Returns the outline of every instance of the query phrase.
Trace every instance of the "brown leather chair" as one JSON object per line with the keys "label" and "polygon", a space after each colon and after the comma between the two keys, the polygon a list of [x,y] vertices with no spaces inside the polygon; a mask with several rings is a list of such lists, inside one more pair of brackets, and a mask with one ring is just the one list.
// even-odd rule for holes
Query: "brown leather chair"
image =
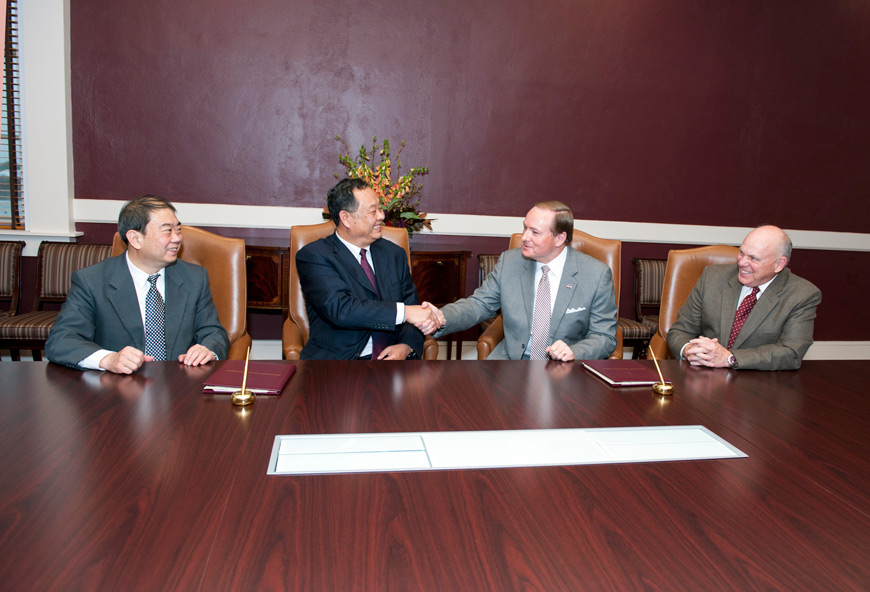
{"label": "brown leather chair", "polygon": [[[288,292],[289,298],[289,314],[283,325],[282,343],[283,357],[288,360],[299,360],[303,348],[309,337],[310,327],[296,263],[296,253],[307,244],[334,233],[335,225],[331,220],[319,224],[292,226],[290,234],[290,268]],[[410,245],[407,231],[402,228],[383,226],[383,237],[405,249],[410,269]],[[426,360],[435,360],[438,355],[438,345],[431,336],[427,336],[424,343],[424,350],[421,357]]]}
{"label": "brown leather chair", "polygon": [[[575,250],[593,257],[607,264],[612,270],[616,302],[619,302],[620,289],[621,257],[621,241],[596,237],[575,229],[571,245]],[[498,343],[504,339],[503,319],[499,315],[478,340],[478,360],[486,359]],[[621,359],[623,355],[623,340],[621,328],[617,325],[617,346],[609,358],[614,359]],[[522,241],[522,233],[515,233],[511,237],[508,249],[520,248]]]}
{"label": "brown leather chair", "polygon": [[100,245],[43,241],[40,245],[37,256],[37,288],[33,306],[31,312],[5,318],[0,321],[0,349],[9,349],[13,360],[19,360],[19,349],[31,349],[33,359],[39,361],[50,331],[58,314],[59,310],[44,310],[45,303],[64,303],[71,284],[71,276],[73,272],[97,263],[108,257],[110,253],[110,245]]}
{"label": "brown leather chair", "polygon": [[[228,359],[244,359],[252,340],[246,329],[247,284],[245,256],[245,243],[243,239],[224,237],[196,227],[184,225],[183,230],[183,240],[178,259],[202,266],[208,271],[211,293],[222,325],[228,334],[230,345]],[[115,233],[112,249],[113,256],[125,252],[126,246],[119,234]]]}
{"label": "brown leather chair", "polygon": [[[735,263],[739,250],[736,246],[714,245],[689,249],[669,251],[663,284],[658,327],[656,334],[652,338],[648,349],[659,359],[672,359],[666,340],[667,332],[676,320],[680,309],[682,308],[705,267],[716,264]],[[651,357],[648,352],[647,359]]]}

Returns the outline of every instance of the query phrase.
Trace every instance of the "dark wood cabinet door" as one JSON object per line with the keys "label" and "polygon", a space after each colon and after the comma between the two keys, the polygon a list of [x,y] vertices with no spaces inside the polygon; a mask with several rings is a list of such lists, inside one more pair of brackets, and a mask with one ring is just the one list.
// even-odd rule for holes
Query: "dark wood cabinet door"
{"label": "dark wood cabinet door", "polygon": [[[412,277],[416,286],[420,302],[428,301],[437,306],[441,306],[455,301],[465,296],[466,280],[466,261],[471,252],[467,251],[412,251],[411,260]],[[447,347],[446,358],[451,359],[453,355],[453,345],[456,344],[456,352],[457,358],[461,356],[461,348],[463,337],[463,332],[452,334],[446,337]]]}
{"label": "dark wood cabinet door", "polygon": [[416,285],[420,301],[428,301],[438,306],[452,302],[464,296],[465,291],[466,261],[470,251],[413,251],[411,259],[412,271],[412,277]]}
{"label": "dark wood cabinet door", "polygon": [[247,307],[253,309],[278,310],[288,310],[288,299],[287,288],[289,273],[289,249],[277,247],[253,246],[246,246],[247,298]]}

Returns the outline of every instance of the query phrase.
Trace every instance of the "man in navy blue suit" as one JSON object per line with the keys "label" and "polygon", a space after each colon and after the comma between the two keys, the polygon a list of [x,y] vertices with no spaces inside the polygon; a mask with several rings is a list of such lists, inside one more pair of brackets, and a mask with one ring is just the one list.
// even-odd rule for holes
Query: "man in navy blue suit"
{"label": "man in navy blue suit", "polygon": [[399,360],[419,358],[424,342],[423,331],[434,331],[434,309],[427,304],[420,305],[408,265],[405,250],[382,237],[382,227],[385,216],[375,191],[362,179],[343,179],[330,190],[327,198],[330,215],[336,226],[336,233],[307,245],[298,251],[296,261],[310,325],[309,338],[301,353],[301,359],[362,359]]}

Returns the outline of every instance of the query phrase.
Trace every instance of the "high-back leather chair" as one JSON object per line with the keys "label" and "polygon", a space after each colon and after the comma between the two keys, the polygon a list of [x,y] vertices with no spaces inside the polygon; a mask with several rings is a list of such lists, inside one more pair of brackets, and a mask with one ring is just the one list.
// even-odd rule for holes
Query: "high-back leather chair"
{"label": "high-back leather chair", "polygon": [[[605,263],[611,268],[613,279],[616,302],[619,303],[621,270],[621,240],[599,238],[575,229],[573,235],[571,247],[580,252],[593,257]],[[481,336],[478,340],[478,360],[486,359],[491,353],[498,343],[504,339],[503,319],[499,316]],[[618,325],[616,334],[617,346],[609,358],[613,359],[621,359],[623,355],[623,343],[622,332]],[[522,243],[522,233],[513,233],[509,245],[509,249],[519,248]]]}
{"label": "high-back leather chair", "polygon": [[[714,245],[688,249],[669,251],[663,284],[658,328],[656,333],[652,338],[648,349],[659,359],[673,358],[666,342],[667,333],[677,318],[678,314],[701,275],[705,267],[716,264],[735,263],[739,250],[736,246]],[[648,352],[647,359],[651,357]]]}
{"label": "high-back leather chair", "polygon": [[9,349],[12,360],[19,360],[19,350],[28,349],[32,351],[33,360],[39,361],[50,331],[58,315],[59,310],[44,310],[45,303],[63,303],[71,286],[71,276],[73,272],[97,263],[108,257],[111,249],[109,245],[100,245],[43,241],[40,245],[37,256],[37,290],[31,312],[0,319],[0,349]]}
{"label": "high-back leather chair", "polygon": [[[252,340],[246,329],[247,286],[245,256],[245,243],[243,239],[224,237],[196,227],[184,225],[182,229],[183,239],[178,258],[184,261],[202,266],[208,271],[210,290],[222,325],[228,334],[230,346],[228,359],[244,359]],[[113,256],[123,253],[127,247],[118,233],[115,233],[112,249]]]}
{"label": "high-back leather chair", "polygon": [[[319,224],[292,226],[290,234],[290,268],[288,292],[289,298],[289,314],[283,325],[282,340],[283,358],[289,360],[300,360],[301,352],[309,337],[310,327],[296,263],[296,254],[304,246],[318,239],[327,237],[335,232],[335,225],[331,220]],[[405,250],[410,270],[410,245],[407,230],[402,228],[382,226],[383,238],[396,244]],[[424,343],[424,350],[421,357],[426,360],[438,359],[438,345],[431,336],[427,336]]]}

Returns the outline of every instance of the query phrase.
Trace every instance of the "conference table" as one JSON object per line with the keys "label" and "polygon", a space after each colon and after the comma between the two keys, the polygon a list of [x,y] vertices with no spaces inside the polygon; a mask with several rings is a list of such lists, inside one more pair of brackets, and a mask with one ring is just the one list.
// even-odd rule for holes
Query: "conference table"
{"label": "conference table", "polygon": [[[870,371],[869,361],[807,361],[799,371],[774,373],[700,369],[672,360],[661,364],[676,390],[671,398],[658,397],[649,387],[612,388],[575,363],[477,361],[377,362],[302,361],[280,396],[260,397],[249,407],[233,407],[228,395],[203,395],[201,385],[216,366],[190,368],[171,362],[151,362],[131,377],[78,371],[45,362],[0,362],[3,407],[0,421],[0,590],[547,590],[870,590],[870,405],[864,380]],[[747,458],[512,468],[307,475],[266,475],[276,435],[508,430],[701,425],[747,454]]]}

